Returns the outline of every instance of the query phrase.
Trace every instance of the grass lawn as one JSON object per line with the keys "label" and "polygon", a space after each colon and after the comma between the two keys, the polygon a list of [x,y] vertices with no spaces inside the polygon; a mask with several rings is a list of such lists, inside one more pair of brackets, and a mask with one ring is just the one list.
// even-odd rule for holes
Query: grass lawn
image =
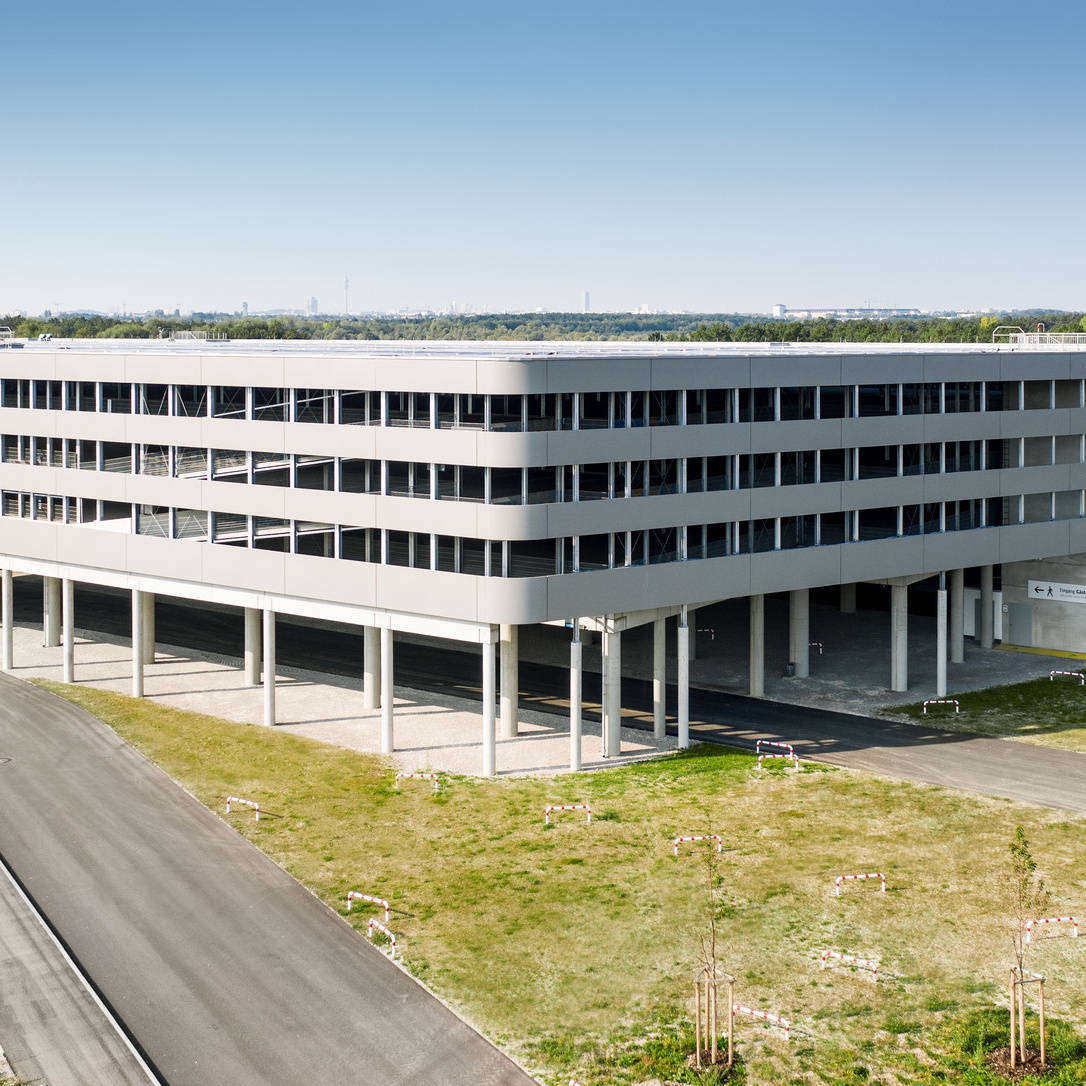
{"label": "grass lawn", "polygon": [[[252,725],[236,724],[94,689],[41,684],[94,712],[340,913],[351,888],[386,896],[407,967],[549,1083],[622,1084],[652,1080],[703,1082],[683,1062],[692,1045],[690,982],[706,920],[706,868],[697,844],[671,854],[674,835],[713,832],[724,836],[719,932],[721,965],[737,977],[736,1001],[782,1014],[793,1022],[793,1041],[749,1019],[736,1020],[741,1083],[1000,1083],[974,1065],[1001,1036],[1000,990],[1010,963],[1009,929],[1000,902],[1001,870],[1015,826],[1022,823],[1053,895],[1053,915],[1086,914],[1086,819],[808,764],[799,774],[776,767],[761,773],[750,754],[706,746],[668,759],[585,775],[513,780],[449,779],[436,795],[426,781],[394,786],[392,770],[380,759]],[[1086,940],[1063,936],[1039,941],[1028,964],[1048,974],[1047,1003],[1066,1056],[1063,1086],[1086,1081],[1086,1047],[1073,1031],[1086,1022]],[[820,969],[820,951],[829,948],[880,960],[879,982],[843,967]],[[256,798],[274,818],[222,813],[227,793]],[[834,898],[835,874],[885,871],[889,890],[854,882]],[[590,802],[594,822],[574,811],[543,827],[545,803]],[[371,911],[355,909],[350,921],[362,930]]]}
{"label": "grass lawn", "polygon": [[[960,703],[960,711],[955,713],[952,706],[933,706],[924,716],[921,703],[882,709],[882,715],[923,721],[935,727],[964,731],[1086,752],[1086,687],[1073,678],[1059,677],[1053,680],[1046,677],[1025,682],[955,695]],[[1082,666],[1069,661],[1066,670],[1082,670]]]}

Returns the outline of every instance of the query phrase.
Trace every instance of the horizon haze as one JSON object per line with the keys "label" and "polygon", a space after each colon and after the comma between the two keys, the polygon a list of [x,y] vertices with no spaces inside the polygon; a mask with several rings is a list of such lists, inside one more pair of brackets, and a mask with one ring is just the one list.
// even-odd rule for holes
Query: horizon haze
{"label": "horizon haze", "polygon": [[493,3],[317,4],[302,18],[286,3],[187,4],[183,16],[119,2],[89,7],[64,1],[42,14],[20,7],[7,14],[9,49],[0,82],[16,124],[1,190],[9,213],[0,272],[0,310],[215,311],[295,309],[315,295],[323,312],[467,309],[496,312],[576,312],[590,290],[593,311],[769,312],[773,305],[897,306],[956,310],[1021,309],[1040,297],[1059,309],[1081,309],[1086,281],[1078,251],[1086,237],[1081,197],[1083,72],[1074,45],[1086,28],[1086,8],[1055,2],[1030,9],[1034,48],[1017,48],[1006,28],[1020,25],[1021,9],[1008,3],[918,4],[890,12],[844,2],[826,6],[689,3],[667,11],[647,3],[551,4],[521,11]]}

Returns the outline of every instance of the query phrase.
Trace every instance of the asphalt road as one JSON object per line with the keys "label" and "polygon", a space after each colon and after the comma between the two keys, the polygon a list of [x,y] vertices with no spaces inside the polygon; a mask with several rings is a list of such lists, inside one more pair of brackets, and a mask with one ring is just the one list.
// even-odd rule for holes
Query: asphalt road
{"label": "asphalt road", "polygon": [[[801,756],[892,777],[914,780],[1086,814],[1086,754],[799,706],[692,687],[690,697],[691,735],[699,740],[752,748],[759,737],[791,741]],[[481,700],[479,653],[397,642],[395,668],[397,684]],[[239,657],[244,647],[241,612],[194,607],[174,600],[158,599],[155,631],[160,642]],[[357,677],[361,659],[361,634],[299,625],[276,641],[279,665]],[[563,715],[567,713],[568,672],[560,667],[520,661],[520,695],[524,707]],[[128,596],[80,586],[76,598],[77,625],[127,637],[131,631]],[[651,727],[651,682],[623,677],[624,724]],[[41,588],[38,579],[18,578],[16,617],[29,622],[41,622]],[[586,671],[583,684],[586,716],[599,718],[600,676]],[[674,710],[677,695],[673,686],[668,691],[669,707]]]}
{"label": "asphalt road", "polygon": [[0,852],[162,1078],[173,1086],[300,1084],[335,1082],[408,1086],[476,1083],[509,1086],[533,1081],[248,842],[85,711],[7,675],[0,675],[0,759],[3,817],[0,821]]}
{"label": "asphalt road", "polygon": [[38,916],[31,904],[5,869],[0,871],[0,1035],[9,1064],[22,1082],[46,1082],[53,1086],[147,1086],[152,1080]]}

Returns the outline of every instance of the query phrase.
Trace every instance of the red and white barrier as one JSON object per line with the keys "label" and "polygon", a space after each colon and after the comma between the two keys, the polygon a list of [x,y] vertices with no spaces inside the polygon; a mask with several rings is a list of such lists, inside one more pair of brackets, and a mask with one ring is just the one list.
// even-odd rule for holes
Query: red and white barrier
{"label": "red and white barrier", "polygon": [[929,705],[953,705],[956,714],[960,711],[959,701],[956,699],[936,698],[938,699],[928,699],[923,702],[922,713],[926,714]]}
{"label": "red and white barrier", "polygon": [[440,786],[440,782],[438,774],[430,772],[397,772],[395,775],[395,782],[398,787],[400,779],[421,780],[428,780],[433,782],[434,791],[437,791]]}
{"label": "red and white barrier", "polygon": [[836,951],[827,949],[821,953],[821,967],[825,968],[829,960],[836,960],[859,969],[869,970],[874,980],[877,981],[878,969],[878,963],[872,960],[846,954]]}
{"label": "red and white barrier", "polygon": [[673,841],[673,853],[677,857],[680,843],[684,843],[706,841],[712,841],[716,843],[716,848],[718,852],[722,852],[722,838],[718,835],[712,834],[710,835],[700,835],[682,836],[676,837]]}
{"label": "red and white barrier", "polygon": [[823,656],[823,643],[813,641],[809,643],[809,648],[813,648],[817,647],[819,656]]}
{"label": "red and white barrier", "polygon": [[1025,941],[1028,943],[1032,941],[1032,929],[1038,925],[1045,925],[1069,922],[1073,925],[1072,934],[1073,938],[1078,936],[1078,920],[1073,916],[1058,917],[1030,920],[1025,924]]}
{"label": "red and white barrier", "polygon": [[[799,759],[795,754],[792,745],[788,743],[759,739],[756,744],[756,753],[758,757],[758,765],[759,769],[763,768],[763,761],[767,759],[790,759],[797,770],[799,766]],[[763,752],[763,747],[770,747],[780,749],[783,753]]]}
{"label": "red and white barrier", "polygon": [[590,805],[586,804],[567,804],[565,805],[547,805],[545,808],[545,824],[550,824],[550,815],[557,812],[582,810],[587,812],[587,823],[591,823],[592,819],[592,814]]}
{"label": "red and white barrier", "polygon": [[241,805],[249,807],[253,809],[255,813],[255,820],[259,821],[260,817],[260,808],[259,803],[243,798],[229,795],[226,799],[226,814],[231,813],[231,805]]}
{"label": "red and white barrier", "polygon": [[350,891],[347,895],[347,911],[350,912],[354,901],[366,902],[380,906],[384,910],[386,924],[390,919],[390,903],[385,899],[378,896],[368,894],[356,891]]}
{"label": "red and white barrier", "polygon": [[1080,685],[1086,685],[1086,676],[1082,673],[1074,671],[1057,669],[1050,671],[1049,676],[1050,681],[1054,681],[1056,676],[1061,676],[1075,678],[1080,680]]}
{"label": "red and white barrier", "polygon": [[846,881],[879,879],[881,884],[879,889],[884,893],[886,890],[886,878],[884,874],[879,872],[865,873],[842,875],[836,876],[834,880],[835,890],[836,896],[840,896],[841,887],[842,883]]}
{"label": "red and white barrier", "polygon": [[790,1040],[790,1024],[787,1020],[780,1016],[772,1013],[750,1008],[742,1005],[735,1004],[733,1007],[733,1013],[739,1013],[763,1020],[772,1025],[775,1025],[784,1030],[787,1038]]}
{"label": "red and white barrier", "polygon": [[384,934],[390,941],[394,953],[398,946],[396,938],[389,928],[372,917],[368,923],[367,934],[372,939],[374,930],[377,930]]}

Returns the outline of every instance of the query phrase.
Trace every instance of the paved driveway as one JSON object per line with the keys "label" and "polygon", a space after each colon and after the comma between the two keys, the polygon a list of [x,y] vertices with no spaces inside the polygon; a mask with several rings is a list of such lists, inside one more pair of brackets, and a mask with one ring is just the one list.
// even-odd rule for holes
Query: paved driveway
{"label": "paved driveway", "polygon": [[0,675],[0,745],[3,816],[0,820],[0,851],[166,1082],[173,1084],[306,1084],[328,1082],[414,1086],[472,1083],[514,1086],[534,1080],[372,947],[313,896],[90,714],[10,676]]}

